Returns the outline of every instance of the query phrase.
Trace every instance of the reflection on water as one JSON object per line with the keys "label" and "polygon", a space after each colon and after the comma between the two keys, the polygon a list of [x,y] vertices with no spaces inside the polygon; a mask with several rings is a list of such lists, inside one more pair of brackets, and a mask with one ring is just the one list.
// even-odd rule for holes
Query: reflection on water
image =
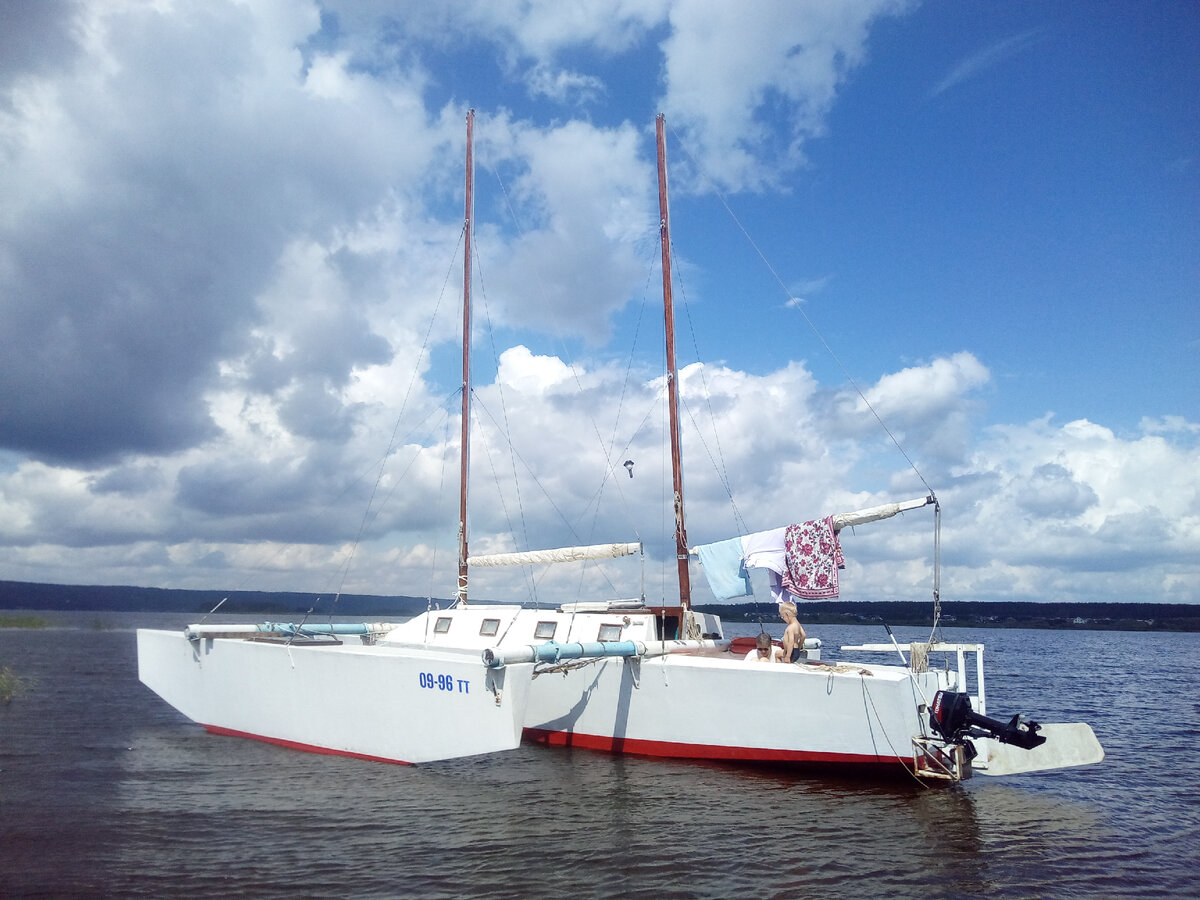
{"label": "reflection on water", "polygon": [[[987,640],[991,707],[996,714],[1035,713],[1046,720],[1090,720],[1110,754],[1101,766],[1064,773],[973,780],[958,788],[929,789],[905,779],[879,783],[780,768],[663,761],[527,745],[495,757],[404,767],[299,753],[251,741],[213,736],[184,721],[137,682],[133,624],[160,624],[154,616],[115,616],[113,629],[89,628],[96,613],[64,618],[75,627],[33,631],[0,630],[0,661],[37,680],[31,692],[0,712],[0,894],[315,894],[485,898],[521,896],[788,897],[820,892],[851,896],[1186,896],[1198,839],[1195,770],[1187,765],[1198,723],[1193,684],[1200,673],[1200,640],[1195,636],[1000,631],[946,635],[951,640]],[[868,628],[816,629],[828,648],[878,637]]]}

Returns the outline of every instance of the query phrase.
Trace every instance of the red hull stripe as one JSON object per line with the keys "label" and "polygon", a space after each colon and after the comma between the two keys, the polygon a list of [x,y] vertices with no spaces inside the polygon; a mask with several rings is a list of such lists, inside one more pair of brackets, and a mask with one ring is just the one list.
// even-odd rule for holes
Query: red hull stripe
{"label": "red hull stripe", "polygon": [[[896,757],[698,744],[612,737],[535,729],[524,729],[524,737],[534,742],[550,746],[570,747],[607,752],[681,759],[695,759],[849,765],[849,766],[911,764],[911,760]],[[203,725],[206,730],[214,734],[256,740],[299,751],[401,765],[412,765],[402,760],[328,748],[240,731],[212,725]]]}
{"label": "red hull stripe", "polygon": [[532,741],[550,746],[574,747],[609,752],[682,759],[730,760],[760,762],[788,762],[858,766],[869,765],[894,765],[899,762],[911,767],[912,760],[891,756],[820,752],[672,742],[594,735],[526,728],[523,735]]}
{"label": "red hull stripe", "polygon": [[402,765],[411,765],[411,763],[402,760],[322,747],[303,743],[249,733],[212,725],[203,725],[205,729],[213,734],[251,739],[261,741],[290,749],[319,754],[341,756],[371,761]]}

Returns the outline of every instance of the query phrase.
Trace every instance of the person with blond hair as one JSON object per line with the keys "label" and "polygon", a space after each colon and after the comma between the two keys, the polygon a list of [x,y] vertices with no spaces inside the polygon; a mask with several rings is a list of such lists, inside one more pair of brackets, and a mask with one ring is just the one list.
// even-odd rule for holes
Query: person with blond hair
{"label": "person with blond hair", "polygon": [[782,641],[783,651],[778,661],[785,663],[797,662],[803,658],[806,634],[797,617],[797,608],[794,603],[787,601],[779,604],[779,613],[786,626]]}

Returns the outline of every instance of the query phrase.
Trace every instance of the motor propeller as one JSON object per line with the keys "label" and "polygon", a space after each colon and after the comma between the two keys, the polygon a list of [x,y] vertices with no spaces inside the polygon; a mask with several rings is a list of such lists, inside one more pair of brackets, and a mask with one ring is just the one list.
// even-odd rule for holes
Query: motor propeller
{"label": "motor propeller", "polygon": [[987,717],[972,710],[969,696],[965,693],[949,691],[938,691],[935,695],[930,711],[929,723],[931,728],[946,741],[955,742],[971,737],[991,737],[1003,743],[1031,749],[1045,743],[1046,738],[1038,733],[1040,726],[1035,722],[1021,723],[1019,715],[1014,715],[1010,721],[1005,722]]}

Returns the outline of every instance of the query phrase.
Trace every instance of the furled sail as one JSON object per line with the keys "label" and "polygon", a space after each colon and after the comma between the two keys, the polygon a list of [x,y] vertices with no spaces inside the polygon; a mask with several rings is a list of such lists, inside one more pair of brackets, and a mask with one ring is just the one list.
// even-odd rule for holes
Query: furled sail
{"label": "furled sail", "polygon": [[932,496],[905,501],[885,504],[879,506],[833,515],[833,526],[837,530],[880,520],[894,516],[902,512],[923,507],[933,502]]}
{"label": "furled sail", "polygon": [[786,526],[689,549],[689,554],[699,556],[714,597],[719,601],[753,594],[748,568],[769,569],[773,595],[781,602],[789,598],[822,599],[838,596],[838,570],[845,567],[838,534],[842,529],[883,519],[936,502],[932,494],[925,497],[842,513],[803,523]]}
{"label": "furled sail", "polygon": [[553,549],[472,556],[467,561],[469,566],[541,565],[585,560],[606,559],[637,554],[643,550],[640,542],[618,543],[570,547]]}
{"label": "furled sail", "polygon": [[[832,523],[835,531],[892,517],[902,512],[920,508],[935,502],[933,495],[904,501],[895,502],[848,512],[832,515]],[[689,555],[694,556],[700,555],[700,547],[689,548]],[[714,548],[720,544],[705,545]]]}

